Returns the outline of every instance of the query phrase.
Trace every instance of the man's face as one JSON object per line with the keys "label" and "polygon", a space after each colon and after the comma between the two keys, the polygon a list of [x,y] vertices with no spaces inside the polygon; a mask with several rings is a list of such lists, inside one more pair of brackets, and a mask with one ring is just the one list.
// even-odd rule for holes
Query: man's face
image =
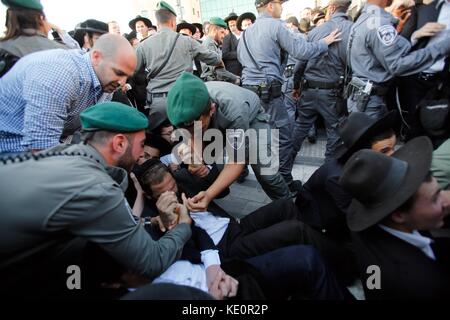
{"label": "man's face", "polygon": [[431,182],[423,182],[416,194],[416,198],[414,204],[408,212],[404,214],[405,223],[411,230],[430,230],[440,228],[443,226],[444,222],[443,220],[447,214],[450,205],[447,199],[443,194],[437,183],[436,179],[433,177]]}
{"label": "man's face", "polygon": [[129,135],[129,138],[127,135],[128,145],[126,150],[123,155],[119,158],[117,162],[117,166],[122,168],[126,170],[127,172],[131,172],[134,165],[138,162],[140,158],[144,156],[145,132],[144,130],[137,132]]}
{"label": "man's face", "polygon": [[252,20],[250,19],[244,19],[241,24],[241,29],[244,30],[245,30],[253,24]]}
{"label": "man's face", "polygon": [[139,165],[141,165],[147,161],[147,160],[160,157],[160,150],[146,145],[145,147],[144,145],[144,150],[143,154],[139,159],[137,163]]}
{"label": "man's face", "polygon": [[140,35],[144,38],[148,36],[149,29],[143,21],[137,21],[135,25],[136,27],[136,32],[142,34]]}
{"label": "man's face", "polygon": [[157,184],[152,184],[151,186],[152,194],[152,198],[156,200],[160,197],[161,194],[168,191],[172,191],[178,194],[178,188],[175,180],[170,173],[166,173],[162,182]]}
{"label": "man's face", "polygon": [[102,86],[104,92],[108,93],[112,93],[120,87],[125,85],[128,78],[133,75],[136,67],[136,56],[131,56],[128,54],[118,52],[115,57],[104,58],[101,52],[96,52],[94,49],[93,54],[93,59],[97,60],[97,65],[95,69],[97,75],[99,79]]}
{"label": "man's face", "polygon": [[238,32],[237,27],[237,21],[235,20],[231,20],[228,22],[228,26],[231,32],[234,33]]}
{"label": "man's face", "polygon": [[179,33],[182,34],[189,35],[187,36],[192,36],[192,33],[190,29],[184,28],[186,29],[180,29]]}
{"label": "man's face", "polygon": [[194,39],[199,40],[201,39],[201,32],[198,27],[197,29],[196,27],[196,32],[193,36]]}
{"label": "man's face", "polygon": [[372,150],[378,152],[385,154],[385,155],[390,156],[394,153],[395,149],[396,142],[396,138],[395,134],[390,137],[390,138],[374,142],[371,147]]}
{"label": "man's face", "polygon": [[109,24],[109,33],[116,34],[120,35],[120,27],[117,22],[112,22],[110,23]]}
{"label": "man's face", "polygon": [[226,35],[226,29],[221,27],[218,27],[217,30],[216,35],[214,40],[219,44],[222,44],[223,42],[223,40]]}

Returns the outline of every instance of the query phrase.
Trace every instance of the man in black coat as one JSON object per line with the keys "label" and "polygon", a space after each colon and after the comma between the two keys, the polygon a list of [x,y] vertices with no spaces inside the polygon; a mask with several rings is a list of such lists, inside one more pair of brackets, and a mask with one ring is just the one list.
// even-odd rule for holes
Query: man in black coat
{"label": "man in black coat", "polygon": [[237,28],[237,21],[238,17],[236,13],[231,13],[224,20],[228,25],[230,31],[228,35],[224,38],[222,46],[222,57],[225,64],[225,68],[232,73],[240,77],[242,73],[242,66],[237,58],[237,49],[238,43],[240,36],[240,32]]}
{"label": "man in black coat", "polygon": [[346,164],[340,182],[354,197],[347,216],[347,222],[352,234],[353,242],[357,256],[364,289],[367,299],[445,299],[450,297],[449,256],[448,243],[441,239],[434,239],[426,232],[443,226],[443,220],[448,212],[450,203],[444,198],[436,181],[429,172],[432,154],[432,145],[430,140],[424,136],[412,140],[390,157],[370,150],[362,150],[353,155]]}
{"label": "man in black coat", "polygon": [[[423,72],[414,74],[397,79],[400,104],[403,110],[407,111],[405,119],[410,127],[406,135],[407,140],[423,134],[422,126],[419,117],[417,106],[420,102],[431,91],[438,88],[444,80],[444,75],[445,59],[442,59]],[[448,35],[450,27],[450,0],[436,0],[427,5],[421,5],[417,6],[404,28],[401,35],[411,41],[412,49],[416,50],[424,48],[438,41]]]}

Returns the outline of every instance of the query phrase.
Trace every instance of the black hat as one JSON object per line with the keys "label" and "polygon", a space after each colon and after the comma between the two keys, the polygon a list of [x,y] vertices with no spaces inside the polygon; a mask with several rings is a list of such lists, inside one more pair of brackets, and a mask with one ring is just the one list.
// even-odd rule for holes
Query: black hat
{"label": "black hat", "polygon": [[256,19],[256,17],[253,13],[249,12],[247,12],[240,15],[237,20],[237,26],[238,30],[243,31],[241,28],[242,24],[242,21],[246,19],[249,19],[254,23]]}
{"label": "black hat", "polygon": [[177,26],[176,31],[178,34],[181,29],[189,29],[191,31],[192,35],[194,35],[196,31],[196,27],[192,24],[189,23],[185,21],[181,21]]}
{"label": "black hat", "polygon": [[359,151],[352,156],[345,165],[339,182],[354,198],[350,206],[347,216],[347,223],[351,231],[359,232],[377,224],[408,200],[419,188],[424,181],[430,169],[433,147],[428,137],[419,137],[410,141],[397,151],[390,157],[378,152],[366,149]]}
{"label": "black hat", "polygon": [[232,12],[223,20],[228,24],[229,21],[237,20],[238,19],[238,15],[236,13]]}
{"label": "black hat", "polygon": [[137,39],[137,35],[136,31],[131,31],[130,33],[126,33],[123,35],[127,40],[131,42],[131,40],[136,39]]}
{"label": "black hat", "polygon": [[370,138],[394,127],[397,120],[398,113],[395,111],[391,111],[378,119],[368,116],[367,114],[360,112],[354,112],[342,123],[338,129],[338,133],[343,143],[337,147],[335,154],[336,159],[349,157],[353,153],[364,147],[364,144],[367,143]]}
{"label": "black hat", "polygon": [[129,23],[129,27],[134,31],[136,31],[136,26],[135,26],[138,21],[143,21],[145,25],[149,28],[153,26],[151,20],[150,20],[147,18],[143,17],[139,15],[136,18],[132,19]]}
{"label": "black hat", "polygon": [[79,31],[84,32],[90,32],[102,34],[105,34],[109,32],[109,29],[108,24],[98,20],[93,19],[89,19],[83,22],[82,22],[76,26],[75,31],[75,32]]}

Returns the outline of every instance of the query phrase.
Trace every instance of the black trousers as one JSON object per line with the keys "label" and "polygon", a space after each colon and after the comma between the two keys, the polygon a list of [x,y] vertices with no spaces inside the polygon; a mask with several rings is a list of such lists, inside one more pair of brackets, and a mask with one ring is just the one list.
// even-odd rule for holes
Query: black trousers
{"label": "black trousers", "polygon": [[440,74],[437,75],[428,79],[421,76],[421,74],[415,74],[410,76],[402,77],[397,80],[399,99],[402,110],[407,112],[405,115],[405,119],[410,129],[406,133],[406,140],[408,141],[418,136],[425,134],[420,121],[419,112],[417,106],[425,97],[428,92],[439,85],[441,81]]}
{"label": "black trousers", "polygon": [[295,204],[290,200],[278,200],[256,210],[241,220],[240,223],[231,223],[218,245],[220,254],[222,260],[233,259],[246,259],[267,253],[274,250],[288,246],[301,244],[306,245],[311,245],[316,248],[336,273],[339,279],[346,282],[351,280],[357,273],[356,264],[350,243],[338,243],[326,237],[321,233],[309,226],[298,220],[299,214],[299,210]]}

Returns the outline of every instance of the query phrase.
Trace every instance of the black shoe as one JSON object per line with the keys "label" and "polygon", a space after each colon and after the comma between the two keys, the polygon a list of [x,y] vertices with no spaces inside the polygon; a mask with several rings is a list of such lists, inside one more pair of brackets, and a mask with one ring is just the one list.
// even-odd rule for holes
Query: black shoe
{"label": "black shoe", "polygon": [[308,134],[307,138],[309,142],[309,143],[314,144],[316,143],[317,137],[317,131],[314,125],[309,131]]}
{"label": "black shoe", "polygon": [[237,183],[242,184],[245,180],[248,175],[249,175],[249,171],[247,166],[245,166],[243,171],[242,171],[240,175],[237,179]]}
{"label": "black shoe", "polygon": [[294,180],[288,185],[291,192],[296,193],[300,192],[302,188],[302,182],[299,180]]}

